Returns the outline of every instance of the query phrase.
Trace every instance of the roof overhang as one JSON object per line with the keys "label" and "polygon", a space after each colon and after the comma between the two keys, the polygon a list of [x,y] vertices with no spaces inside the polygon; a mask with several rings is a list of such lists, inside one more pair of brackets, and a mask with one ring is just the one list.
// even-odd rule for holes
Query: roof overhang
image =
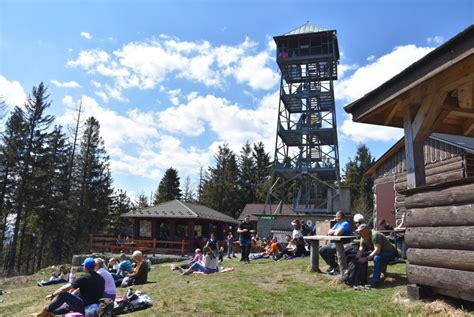
{"label": "roof overhang", "polygon": [[419,121],[420,136],[426,137],[433,132],[470,136],[474,136],[474,25],[471,26],[419,60],[394,77],[356,101],[344,107],[345,111],[352,114],[353,121],[358,122],[403,128],[405,116],[410,116],[413,122]]}

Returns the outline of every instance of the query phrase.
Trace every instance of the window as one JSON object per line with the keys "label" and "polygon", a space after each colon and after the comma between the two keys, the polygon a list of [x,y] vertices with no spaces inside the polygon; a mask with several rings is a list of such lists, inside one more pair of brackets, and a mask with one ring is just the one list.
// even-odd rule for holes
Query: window
{"label": "window", "polygon": [[152,221],[150,220],[140,220],[139,227],[139,236],[142,238],[151,238],[152,236]]}

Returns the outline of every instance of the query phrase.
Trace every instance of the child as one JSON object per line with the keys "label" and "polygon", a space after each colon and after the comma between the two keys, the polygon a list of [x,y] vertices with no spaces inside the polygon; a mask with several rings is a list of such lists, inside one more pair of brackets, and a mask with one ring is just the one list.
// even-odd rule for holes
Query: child
{"label": "child", "polygon": [[36,283],[39,287],[57,284],[63,283],[67,283],[69,278],[69,273],[66,269],[65,266],[61,265],[57,273],[53,273],[49,281],[42,281]]}
{"label": "child", "polygon": [[218,259],[212,251],[208,248],[204,248],[204,253],[206,254],[203,260],[203,262],[196,262],[192,264],[190,268],[186,270],[180,269],[182,273],[182,275],[186,275],[191,274],[194,272],[202,272],[205,274],[209,274],[214,273],[219,271],[219,263]]}
{"label": "child", "polygon": [[69,277],[69,281],[67,281],[71,284],[74,283],[77,279],[77,268],[75,267],[71,267]]}
{"label": "child", "polygon": [[235,250],[234,245],[235,240],[232,233],[230,232],[229,232],[226,239],[227,243],[227,256],[230,260],[232,253],[232,257],[236,258],[235,254]]}
{"label": "child", "polygon": [[203,255],[201,249],[197,248],[193,257],[186,263],[179,266],[174,265],[171,265],[171,269],[172,271],[179,270],[180,268],[185,270],[190,268],[192,264],[196,263],[197,262],[201,262],[203,259]]}

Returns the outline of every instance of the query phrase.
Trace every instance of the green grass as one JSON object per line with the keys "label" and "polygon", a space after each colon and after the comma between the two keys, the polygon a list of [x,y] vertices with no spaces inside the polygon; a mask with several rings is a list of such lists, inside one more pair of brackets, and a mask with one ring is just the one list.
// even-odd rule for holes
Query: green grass
{"label": "green grass", "polygon": [[[406,297],[405,263],[389,266],[389,275],[382,289],[358,291],[339,283],[336,278],[326,275],[309,272],[309,258],[275,262],[269,259],[254,260],[250,265],[244,265],[236,259],[224,261],[224,265],[235,267],[234,272],[205,275],[180,276],[176,271],[172,272],[167,264],[155,265],[149,275],[149,279],[152,283],[136,287],[150,295],[154,303],[153,308],[132,314],[134,316],[193,315],[201,316],[208,315],[280,316],[284,315],[305,316],[405,316],[431,315],[425,309],[426,304],[421,302],[407,302]],[[52,270],[45,270],[20,282],[4,284],[0,287],[10,292],[1,298],[5,301],[0,304],[0,316],[27,316],[31,313],[39,311],[47,303],[43,298],[58,286],[37,287],[34,281],[47,278]],[[120,289],[118,294],[124,294],[127,289]],[[463,314],[463,310],[457,309],[459,313]]]}

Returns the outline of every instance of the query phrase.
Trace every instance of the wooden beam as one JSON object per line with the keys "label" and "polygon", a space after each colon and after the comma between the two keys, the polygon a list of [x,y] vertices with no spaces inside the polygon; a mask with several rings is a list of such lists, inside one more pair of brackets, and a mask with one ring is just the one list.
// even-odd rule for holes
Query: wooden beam
{"label": "wooden beam", "polygon": [[472,298],[472,294],[474,293],[474,272],[468,271],[448,269],[414,265],[409,264],[407,267],[407,276],[409,283],[424,285],[451,290],[456,290],[461,293],[459,297],[464,298],[463,294]]}
{"label": "wooden beam", "polygon": [[415,142],[414,137],[413,130],[413,126],[410,113],[407,113],[404,119],[405,145],[406,166],[407,174],[407,188],[410,189],[422,186],[425,184],[425,178],[424,155],[423,150],[424,142]]}
{"label": "wooden beam", "polygon": [[457,90],[459,105],[460,108],[469,109],[473,109],[473,87],[474,89],[473,81],[469,81],[458,87]]}
{"label": "wooden beam", "polygon": [[407,250],[407,254],[410,264],[434,267],[438,267],[466,271],[474,271],[474,251],[441,249],[425,249],[411,248]]}
{"label": "wooden beam", "polygon": [[466,121],[463,125],[464,136],[467,136],[474,132],[474,120],[466,120]]}
{"label": "wooden beam", "polygon": [[412,127],[413,137],[415,142],[422,142],[432,133],[434,124],[440,115],[443,109],[443,105],[446,98],[448,94],[447,92],[441,92],[429,95],[424,98],[422,104],[420,108],[416,114],[415,118],[412,123]]}
{"label": "wooden beam", "polygon": [[450,226],[474,226],[474,204],[465,204],[467,205],[445,206],[440,206],[424,208],[416,208],[408,209],[406,216],[407,221],[406,222],[408,227],[427,227]]}
{"label": "wooden beam", "polygon": [[402,103],[401,101],[397,101],[392,108],[390,112],[386,118],[384,122],[384,125],[389,125],[390,122],[397,112],[400,110]]}
{"label": "wooden beam", "polygon": [[468,250],[474,251],[474,245],[473,241],[474,233],[474,226],[451,226],[447,227],[407,227],[405,234],[405,241],[408,248],[435,249]]}

